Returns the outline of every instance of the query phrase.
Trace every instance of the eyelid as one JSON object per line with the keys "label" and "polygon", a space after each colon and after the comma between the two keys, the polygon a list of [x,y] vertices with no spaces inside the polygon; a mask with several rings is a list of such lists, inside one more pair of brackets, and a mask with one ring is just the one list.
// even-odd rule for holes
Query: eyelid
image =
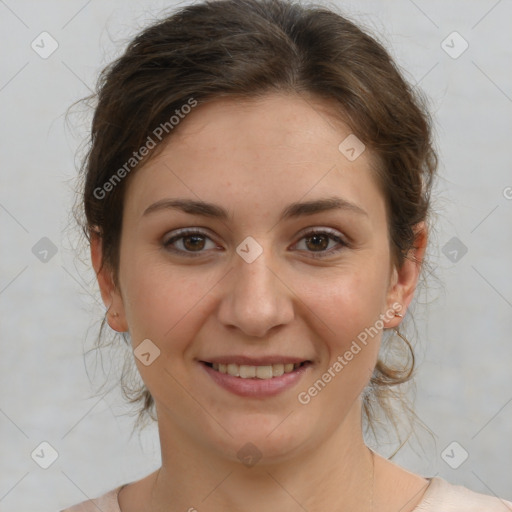
{"label": "eyelid", "polygon": [[207,251],[200,251],[196,252],[192,251],[184,251],[173,247],[172,244],[173,243],[188,236],[199,235],[211,240],[212,242],[217,243],[208,231],[204,228],[195,228],[191,227],[189,228],[181,228],[170,232],[173,236],[167,236],[169,233],[163,237],[162,244],[165,250],[172,252],[179,255],[183,255],[186,257],[195,257],[204,255]]}
{"label": "eyelid", "polygon": [[[313,226],[304,229],[297,235],[298,239],[292,247],[296,245],[309,235],[328,235],[329,240],[337,242],[341,247],[334,249],[332,248],[326,251],[304,251],[314,258],[327,258],[338,253],[346,247],[350,247],[350,243],[343,234],[338,231],[331,228],[323,227],[317,227]],[[172,236],[165,236],[162,242],[164,249],[186,257],[197,257],[206,254],[208,251],[185,251],[171,247],[173,243],[188,236],[199,235],[211,240],[212,242],[217,243],[215,240],[205,228],[182,228],[172,231]]]}
{"label": "eyelid", "polygon": [[179,228],[175,230],[170,231],[163,237],[165,241],[166,236],[172,233],[172,236],[170,236],[168,241],[181,235],[183,236],[186,235],[200,234],[206,237],[213,239],[211,234],[206,228],[198,227],[189,227],[185,228]]}
{"label": "eyelid", "polygon": [[342,233],[335,229],[326,227],[316,226],[305,228],[301,231],[296,235],[301,238],[310,234],[316,234],[320,233],[327,234],[340,238],[343,242],[348,244],[348,240],[346,238]]}
{"label": "eyelid", "polygon": [[330,249],[325,251],[305,251],[309,256],[318,259],[326,259],[337,254],[346,248],[352,246],[344,235],[338,231],[331,228],[323,227],[309,227],[302,231],[297,235],[299,240],[293,244],[296,245],[309,235],[328,235],[330,240],[336,241],[339,247]]}

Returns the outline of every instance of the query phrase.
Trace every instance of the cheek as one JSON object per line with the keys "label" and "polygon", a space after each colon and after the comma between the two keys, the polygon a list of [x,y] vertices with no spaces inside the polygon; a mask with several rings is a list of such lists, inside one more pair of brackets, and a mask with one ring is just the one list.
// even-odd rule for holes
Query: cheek
{"label": "cheek", "polygon": [[306,283],[302,292],[307,299],[313,313],[309,316],[317,323],[312,328],[319,337],[317,341],[318,352],[321,357],[321,363],[311,378],[305,381],[297,396],[298,401],[307,413],[307,420],[301,419],[303,424],[299,428],[304,428],[304,421],[309,422],[315,430],[326,433],[342,424],[355,401],[370,381],[378,356],[382,331],[372,329],[382,312],[382,306],[385,295],[383,287],[385,281],[384,266],[371,261],[362,262],[363,257],[360,262],[338,270],[336,274],[322,283]]}
{"label": "cheek", "polygon": [[[209,271],[176,266],[162,260],[162,256],[146,255],[133,255],[126,263],[122,277],[126,318],[134,346],[149,337],[163,352],[182,352],[186,347],[185,341],[193,338],[193,332],[185,332],[193,329],[198,330],[204,298],[218,279]],[[172,339],[172,344],[167,343]]]}
{"label": "cheek", "polygon": [[331,269],[331,277],[322,283],[317,280],[310,282],[306,281],[302,293],[311,309],[311,318],[317,318],[316,324],[313,328],[320,337],[317,344],[322,361],[319,371],[308,385],[314,386],[311,397],[322,391],[322,397],[315,406],[323,407],[330,403],[338,404],[337,410],[339,414],[348,407],[368,383],[376,363],[380,347],[382,322],[378,322],[386,296],[386,267],[375,257],[367,258],[361,257],[356,263],[341,268]]}
{"label": "cheek", "polygon": [[124,281],[125,311],[134,351],[143,340],[148,339],[158,347],[158,356],[147,366],[135,357],[135,362],[142,379],[156,401],[183,400],[181,388],[176,383],[175,377],[180,383],[186,380],[187,369],[184,365],[191,341],[195,339],[203,321],[204,298],[215,282],[205,273],[193,272],[188,269],[180,269],[167,263],[162,264],[161,260],[156,262],[146,258],[143,265],[139,262],[132,261],[135,265],[131,269],[142,269],[126,272]]}

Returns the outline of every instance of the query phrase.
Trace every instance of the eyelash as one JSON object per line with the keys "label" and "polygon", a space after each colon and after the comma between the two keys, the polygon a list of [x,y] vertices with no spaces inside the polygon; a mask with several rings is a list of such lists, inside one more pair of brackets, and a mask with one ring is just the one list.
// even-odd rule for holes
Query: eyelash
{"label": "eyelash", "polygon": [[[314,235],[327,235],[329,239],[335,241],[343,247],[334,250],[332,249],[325,251],[321,251],[317,253],[313,251],[305,251],[311,253],[311,257],[319,259],[324,258],[337,254],[350,245],[332,231],[325,228],[321,230],[312,230],[303,234],[299,241]],[[174,236],[163,243],[165,249],[186,257],[200,257],[205,251],[194,252],[181,250],[171,247],[173,243],[188,236],[199,235],[206,238],[211,239],[207,234],[201,231],[193,229],[182,229]]]}

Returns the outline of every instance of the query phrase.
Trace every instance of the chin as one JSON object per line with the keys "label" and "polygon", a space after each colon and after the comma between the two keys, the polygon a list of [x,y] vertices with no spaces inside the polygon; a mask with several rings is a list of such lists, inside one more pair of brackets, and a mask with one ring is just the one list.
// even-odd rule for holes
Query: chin
{"label": "chin", "polygon": [[231,436],[223,430],[221,439],[211,439],[211,444],[219,452],[221,457],[226,457],[235,462],[241,462],[246,465],[246,457],[251,461],[257,460],[259,464],[276,464],[284,461],[293,456],[311,442],[313,433],[309,429],[305,421],[290,421],[286,414],[270,414],[266,415],[261,413],[240,415],[233,416],[230,421],[222,423]]}

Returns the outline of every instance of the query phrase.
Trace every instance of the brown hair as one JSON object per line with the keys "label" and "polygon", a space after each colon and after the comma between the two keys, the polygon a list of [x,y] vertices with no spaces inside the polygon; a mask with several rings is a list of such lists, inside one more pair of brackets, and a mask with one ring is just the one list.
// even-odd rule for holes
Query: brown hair
{"label": "brown hair", "polygon": [[[348,19],[324,6],[294,3],[281,0],[209,0],[184,7],[139,33],[120,57],[104,69],[98,81],[96,94],[89,98],[97,100],[92,125],[90,147],[82,166],[83,189],[78,208],[86,216],[78,218],[86,237],[100,236],[104,257],[103,262],[112,272],[116,285],[122,220],[124,190],[130,173],[158,151],[153,151],[139,163],[126,164],[154,135],[156,127],[165,126],[169,128],[158,141],[157,148],[173,133],[169,118],[193,99],[200,104],[222,97],[251,99],[272,92],[306,93],[334,104],[334,112],[378,158],[375,175],[386,201],[392,262],[399,268],[415,243],[414,225],[427,220],[430,210],[430,193],[438,159],[432,145],[431,122],[423,97],[407,83],[383,46]],[[397,367],[379,358],[368,388],[372,392],[363,397],[363,410],[373,431],[372,418],[375,402],[392,418],[391,409],[385,402],[393,394],[392,387],[410,380],[414,367],[414,351],[404,336],[407,349],[398,351],[408,359],[404,367]],[[125,396],[133,402],[141,402],[139,422],[146,412],[154,419],[153,399],[143,384],[137,389],[128,389],[122,380]],[[105,316],[100,329],[100,342],[106,321]]]}

